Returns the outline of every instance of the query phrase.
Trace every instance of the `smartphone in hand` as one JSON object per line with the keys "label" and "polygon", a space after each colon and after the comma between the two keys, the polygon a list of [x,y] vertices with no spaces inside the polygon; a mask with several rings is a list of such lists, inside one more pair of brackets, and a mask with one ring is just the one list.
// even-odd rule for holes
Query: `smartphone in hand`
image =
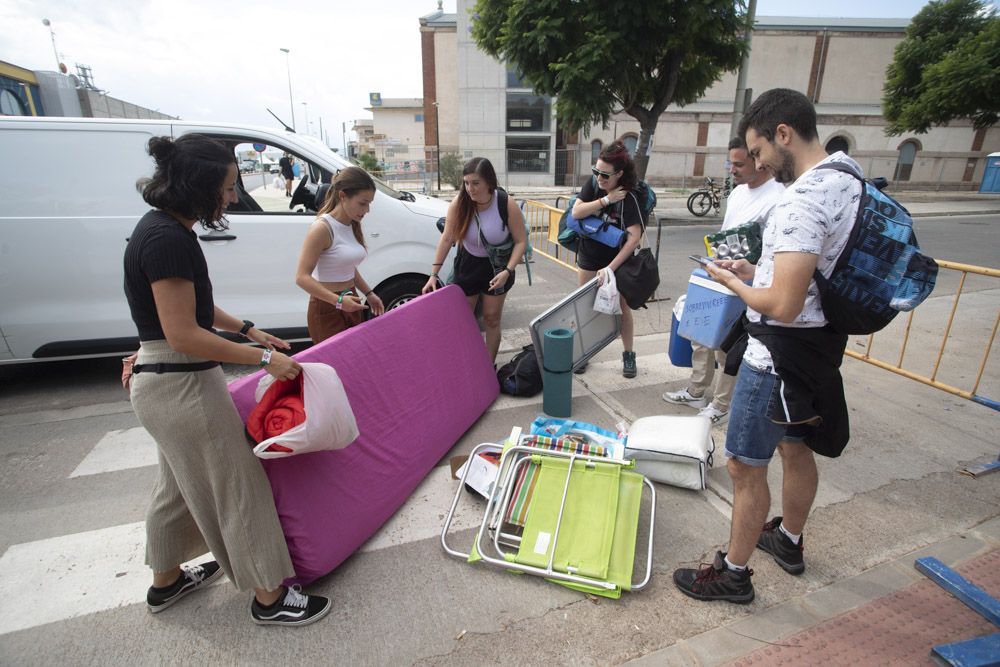
{"label": "smartphone in hand", "polygon": [[690,255],[688,258],[702,265],[707,265],[715,262],[710,258],[698,255]]}

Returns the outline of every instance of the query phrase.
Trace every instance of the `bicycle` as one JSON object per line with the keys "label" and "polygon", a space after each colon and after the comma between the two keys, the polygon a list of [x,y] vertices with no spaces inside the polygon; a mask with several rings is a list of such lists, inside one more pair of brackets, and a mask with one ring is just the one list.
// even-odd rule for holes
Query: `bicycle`
{"label": "bicycle", "polygon": [[706,215],[713,206],[717,216],[720,212],[722,189],[716,185],[712,178],[706,178],[704,186],[689,197],[687,201],[687,208],[694,215],[698,217],[702,217]]}

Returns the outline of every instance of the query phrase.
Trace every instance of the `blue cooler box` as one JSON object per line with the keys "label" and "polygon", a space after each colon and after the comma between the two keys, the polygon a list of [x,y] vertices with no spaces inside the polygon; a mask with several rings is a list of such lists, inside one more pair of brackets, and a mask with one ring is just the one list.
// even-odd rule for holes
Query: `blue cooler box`
{"label": "blue cooler box", "polygon": [[699,268],[694,270],[690,277],[684,310],[679,323],[678,334],[683,337],[707,347],[717,349],[740,316],[746,309],[745,303],[733,292],[719,283],[712,280],[704,270]]}
{"label": "blue cooler box", "polygon": [[692,367],[692,351],[691,342],[687,339],[682,337],[678,334],[679,322],[678,318],[682,316],[684,303],[687,297],[681,295],[673,309],[669,340],[668,355],[672,365],[678,367]]}

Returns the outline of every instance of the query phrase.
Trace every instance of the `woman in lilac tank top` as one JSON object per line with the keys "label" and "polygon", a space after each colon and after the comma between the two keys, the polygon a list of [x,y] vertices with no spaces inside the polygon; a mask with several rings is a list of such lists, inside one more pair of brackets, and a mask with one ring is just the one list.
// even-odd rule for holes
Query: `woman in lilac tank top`
{"label": "woman in lilac tank top", "polygon": [[[486,345],[491,357],[495,361],[501,339],[501,320],[505,298],[515,281],[514,269],[521,260],[527,247],[527,240],[523,216],[514,199],[499,189],[494,168],[487,158],[473,158],[463,168],[463,187],[449,207],[442,236],[437,248],[429,279],[421,292],[427,293],[439,287],[438,273],[452,245],[458,244],[458,252],[454,264],[454,277],[452,282],[462,288],[472,310],[481,299]],[[507,224],[503,223],[499,209],[501,199],[506,201]],[[512,243],[509,252],[496,250]]]}

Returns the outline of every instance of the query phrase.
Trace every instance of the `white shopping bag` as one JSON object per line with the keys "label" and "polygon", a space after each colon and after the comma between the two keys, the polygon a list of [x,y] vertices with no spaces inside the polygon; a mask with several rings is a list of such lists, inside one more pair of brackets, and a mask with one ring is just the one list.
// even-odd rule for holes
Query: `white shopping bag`
{"label": "white shopping bag", "polygon": [[598,289],[593,308],[596,312],[612,315],[617,315],[622,314],[619,293],[617,289],[614,271],[604,270],[605,282]]}
{"label": "white shopping bag", "polygon": [[[306,421],[278,435],[262,441],[254,447],[254,454],[263,459],[281,458],[311,452],[342,449],[352,443],[359,434],[355,418],[342,383],[334,369],[329,365],[318,363],[302,363],[302,397],[306,417]],[[272,375],[264,375],[254,393],[258,403],[274,380]],[[266,451],[273,444],[277,444],[292,451]]]}

